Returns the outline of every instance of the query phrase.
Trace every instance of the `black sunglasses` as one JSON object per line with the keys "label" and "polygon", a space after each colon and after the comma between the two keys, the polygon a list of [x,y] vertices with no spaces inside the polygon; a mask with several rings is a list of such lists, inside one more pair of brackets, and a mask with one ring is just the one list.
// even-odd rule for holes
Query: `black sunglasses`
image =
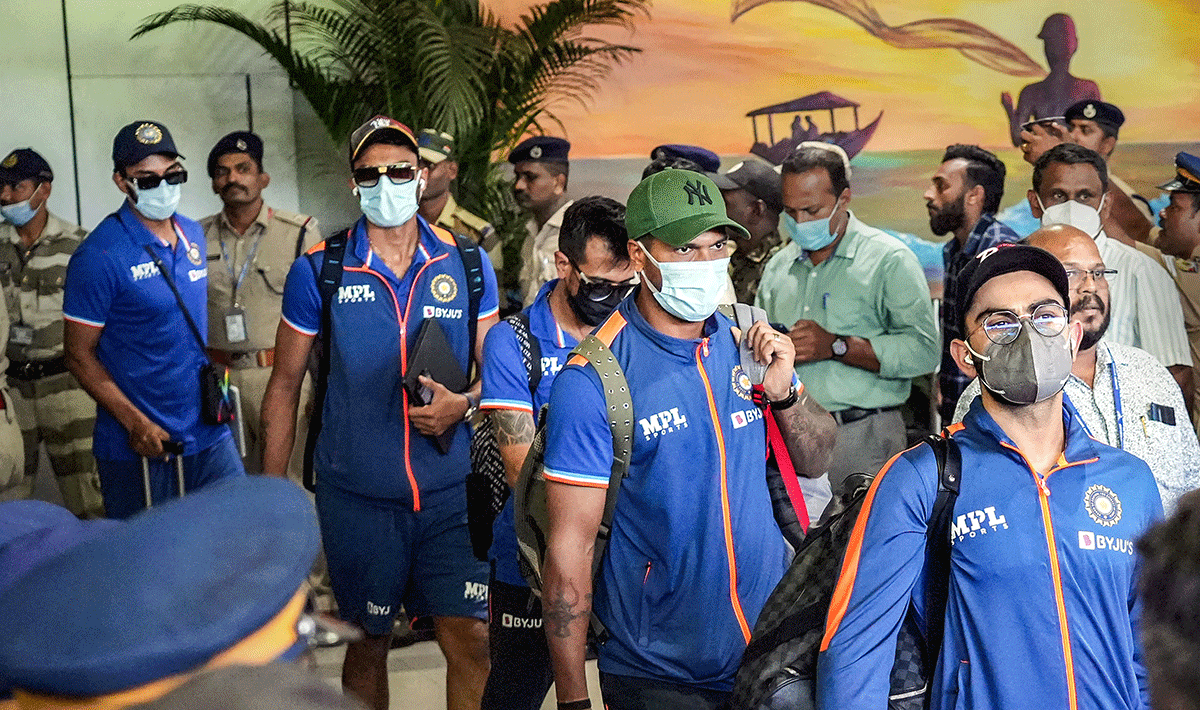
{"label": "black sunglasses", "polygon": [[390,165],[363,167],[352,170],[352,175],[354,183],[359,186],[369,188],[377,185],[382,175],[386,174],[389,180],[394,184],[402,184],[410,181],[415,178],[418,168],[408,163],[399,163]]}
{"label": "black sunglasses", "polygon": [[133,176],[126,176],[126,179],[133,183],[139,190],[149,190],[158,187],[164,180],[170,185],[178,185],[186,182],[188,175],[187,170],[180,170],[163,175]]}

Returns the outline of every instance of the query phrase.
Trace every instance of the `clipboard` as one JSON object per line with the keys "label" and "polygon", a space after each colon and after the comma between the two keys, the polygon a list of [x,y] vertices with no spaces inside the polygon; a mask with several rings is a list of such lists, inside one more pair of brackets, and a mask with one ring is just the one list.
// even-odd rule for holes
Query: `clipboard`
{"label": "clipboard", "polygon": [[[459,364],[439,320],[429,318],[422,321],[409,354],[408,368],[403,377],[403,384],[412,402],[419,406],[427,405],[432,400],[432,392],[418,381],[419,376],[424,375],[438,382],[452,392],[460,393],[468,388],[468,377]],[[439,436],[430,438],[443,455],[448,452],[458,425],[457,422]]]}

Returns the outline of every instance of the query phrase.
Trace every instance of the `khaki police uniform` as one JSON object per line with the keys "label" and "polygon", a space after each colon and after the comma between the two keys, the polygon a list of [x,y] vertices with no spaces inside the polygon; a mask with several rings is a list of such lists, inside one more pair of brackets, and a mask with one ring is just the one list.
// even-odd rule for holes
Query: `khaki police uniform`
{"label": "khaki police uniform", "polygon": [[13,224],[0,224],[0,284],[3,288],[10,325],[4,330],[7,337],[8,379],[17,418],[21,426],[25,452],[24,471],[19,483],[0,493],[0,499],[15,499],[31,497],[39,464],[39,447],[44,442],[65,506],[80,517],[104,517],[104,509],[91,445],[97,405],[66,368],[63,357],[63,286],[68,260],[88,232],[49,213],[46,226],[31,247],[25,248]]}
{"label": "khaki police uniform", "polygon": [[535,220],[531,218],[526,222],[527,236],[522,246],[522,265],[519,277],[519,283],[523,296],[523,303],[526,307],[532,304],[542,285],[557,277],[555,254],[558,249],[558,240],[566,210],[573,204],[573,200],[568,200],[539,228]]}
{"label": "khaki police uniform", "polygon": [[[1200,248],[1192,253],[1192,259],[1175,259],[1173,277],[1180,293],[1193,365],[1193,374],[1196,382],[1200,384]],[[1197,424],[1197,430],[1200,434],[1200,390],[1190,405],[1192,409],[1193,422]]]}
{"label": "khaki police uniform", "polygon": [[6,308],[0,310],[0,500],[8,500],[3,494],[16,486],[24,476],[24,446],[20,429],[13,404],[13,398],[7,385],[6,371],[8,362],[5,350],[7,344],[9,328],[9,316]]}
{"label": "khaki police uniform", "polygon": [[460,234],[468,237],[478,244],[487,252],[495,271],[499,274],[503,268],[503,250],[498,234],[492,225],[482,218],[477,216],[458,205],[452,194],[447,196],[447,201],[437,220],[436,224],[456,234]]}
{"label": "khaki police uniform", "polygon": [[[271,208],[264,205],[244,235],[237,234],[223,212],[200,220],[207,240],[208,274],[209,353],[213,361],[230,367],[230,380],[240,391],[246,446],[245,467],[251,473],[262,471],[261,405],[274,361],[275,334],[280,320],[283,290],[288,272],[295,258],[320,240],[316,218]],[[288,470],[289,477],[298,483],[302,477],[303,455],[312,395],[310,378],[306,378],[301,394],[296,433],[296,443]],[[240,314],[245,332],[244,339],[231,341],[227,320]]]}

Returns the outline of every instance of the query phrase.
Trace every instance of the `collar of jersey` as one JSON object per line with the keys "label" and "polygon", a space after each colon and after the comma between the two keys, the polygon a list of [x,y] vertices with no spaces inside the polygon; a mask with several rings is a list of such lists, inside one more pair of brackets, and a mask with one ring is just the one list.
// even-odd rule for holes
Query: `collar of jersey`
{"label": "collar of jersey", "polygon": [[[366,232],[366,218],[361,216],[355,224],[350,245],[352,254],[359,265],[381,272],[390,270],[381,260],[372,258],[369,242]],[[422,263],[451,248],[436,237],[426,221],[420,215],[416,216],[419,233],[419,242],[412,261],[413,265]],[[394,274],[397,280],[403,279],[404,274]]]}
{"label": "collar of jersey", "polygon": [[[118,219],[136,244],[140,246],[145,245],[152,245],[165,246],[141,221],[129,201],[125,199],[117,213]],[[191,245],[186,236],[176,244],[182,243],[185,250]],[[177,233],[182,234],[182,230],[173,216],[172,217]]]}
{"label": "collar of jersey", "polygon": [[560,279],[553,279],[541,287],[533,303],[529,308],[530,330],[533,336],[539,340],[553,342],[560,348],[574,348],[578,343],[573,336],[559,326],[555,318],[549,302],[549,294],[558,283]]}
{"label": "collar of jersey", "polygon": [[[1063,402],[1063,419],[1065,435],[1065,448],[1062,457],[1068,463],[1078,463],[1097,458],[1098,452],[1093,441],[1082,424],[1078,414],[1068,397],[1064,393]],[[975,430],[987,438],[999,443],[1008,444],[1002,449],[1016,461],[1019,457],[1016,451],[1016,446],[985,409],[981,397],[976,397],[963,421],[968,431]]]}
{"label": "collar of jersey", "polygon": [[[644,339],[649,341],[652,347],[674,358],[689,362],[693,361],[697,347],[701,344],[703,338],[711,338],[718,330],[723,316],[716,312],[704,322],[702,339],[681,339],[672,337],[662,333],[651,326],[642,315],[636,304],[637,297],[640,292],[641,285],[634,292],[621,303],[618,309],[629,325],[633,327]],[[716,346],[716,339],[711,339],[710,346]]]}

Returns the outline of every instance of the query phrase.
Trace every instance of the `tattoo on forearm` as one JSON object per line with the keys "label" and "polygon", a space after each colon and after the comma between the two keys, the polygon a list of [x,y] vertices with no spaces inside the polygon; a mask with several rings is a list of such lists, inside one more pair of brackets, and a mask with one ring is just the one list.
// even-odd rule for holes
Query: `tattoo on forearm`
{"label": "tattoo on forearm", "polygon": [[499,446],[529,445],[533,440],[535,431],[534,419],[529,413],[507,410],[495,410],[491,414]]}
{"label": "tattoo on forearm", "polygon": [[774,413],[785,439],[789,453],[794,463],[800,464],[798,472],[808,475],[821,475],[829,466],[836,435],[836,424],[824,408],[804,392],[794,406]]}
{"label": "tattoo on forearm", "polygon": [[573,600],[568,598],[564,590],[560,590],[554,598],[548,599],[543,609],[544,622],[550,634],[557,638],[568,638],[572,636],[572,627],[576,620],[582,617],[586,617],[590,612],[592,597],[590,593],[583,596],[581,604],[577,594],[572,594]]}

